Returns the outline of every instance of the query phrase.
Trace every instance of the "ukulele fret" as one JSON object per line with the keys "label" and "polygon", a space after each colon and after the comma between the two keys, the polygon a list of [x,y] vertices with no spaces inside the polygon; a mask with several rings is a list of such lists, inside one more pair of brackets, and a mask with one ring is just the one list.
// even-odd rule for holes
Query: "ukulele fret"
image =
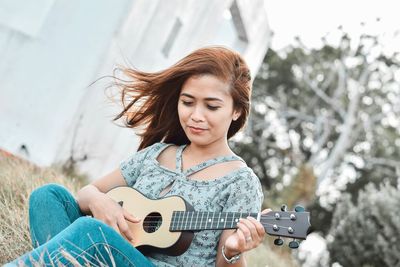
{"label": "ukulele fret", "polygon": [[217,214],[219,215],[218,218],[216,226],[219,230],[220,226],[220,223],[221,213]]}
{"label": "ukulele fret", "polygon": [[183,230],[186,230],[187,229],[187,225],[188,219],[187,219],[189,215],[189,212],[185,214],[187,215],[186,218],[184,216],[185,222],[185,226]]}
{"label": "ukulele fret", "polygon": [[197,225],[198,221],[199,213],[198,211],[197,214],[195,224],[195,229],[197,230],[201,229],[200,224],[198,228]]}
{"label": "ukulele fret", "polygon": [[224,229],[226,228],[226,223],[228,220],[228,216],[229,212],[227,212],[225,216]]}
{"label": "ukulele fret", "polygon": [[191,216],[192,215],[190,220],[189,227],[191,229],[193,229],[192,222],[193,224],[193,220],[194,212],[191,212]]}
{"label": "ukulele fret", "polygon": [[[178,213],[179,217],[178,218],[178,222],[176,226],[176,228],[180,227],[183,223],[184,216],[184,212],[180,211]],[[180,218],[180,222],[179,224],[179,220]]]}
{"label": "ukulele fret", "polygon": [[[174,220],[172,220],[171,225],[171,229],[174,229]],[[173,216],[176,212],[175,210],[173,213]]]}
{"label": "ukulele fret", "polygon": [[233,213],[233,215],[231,223],[231,228],[234,228],[234,224],[236,227],[238,220],[238,216],[236,214],[238,213]]}
{"label": "ukulele fret", "polygon": [[202,226],[203,222],[203,219],[204,213],[202,210],[201,215],[200,224],[200,228],[204,228],[203,224]]}

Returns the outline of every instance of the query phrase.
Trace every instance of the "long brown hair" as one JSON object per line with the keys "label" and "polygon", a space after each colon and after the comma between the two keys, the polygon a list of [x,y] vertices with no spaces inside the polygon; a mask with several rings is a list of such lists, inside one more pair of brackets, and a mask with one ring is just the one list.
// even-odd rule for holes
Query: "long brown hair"
{"label": "long brown hair", "polygon": [[162,71],[150,73],[128,68],[122,70],[123,75],[127,77],[129,81],[118,80],[116,84],[121,90],[121,98],[123,109],[114,119],[114,121],[125,117],[124,125],[129,128],[142,128],[142,132],[138,133],[141,137],[140,150],[153,144],[162,141],[179,145],[190,143],[180,124],[177,109],[178,101],[182,86],[189,77],[198,75],[207,74],[213,75],[230,85],[235,110],[241,112],[240,118],[232,122],[228,131],[228,139],[234,135],[245,125],[249,112],[251,89],[251,80],[249,68],[241,56],[236,52],[224,47],[212,46],[196,50],[185,57],[172,66]]}

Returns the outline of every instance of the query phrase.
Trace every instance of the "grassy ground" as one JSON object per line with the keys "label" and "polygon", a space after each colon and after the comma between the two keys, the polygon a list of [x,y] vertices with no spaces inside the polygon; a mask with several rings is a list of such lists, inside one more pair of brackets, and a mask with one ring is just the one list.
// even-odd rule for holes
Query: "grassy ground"
{"label": "grassy ground", "polygon": [[[34,189],[46,183],[57,183],[62,184],[73,192],[76,192],[85,182],[81,179],[75,179],[62,174],[61,171],[55,168],[39,168],[29,163],[6,154],[0,151],[0,265],[12,260],[28,251],[32,249],[31,242],[29,235],[27,215],[28,217],[28,198],[30,193]],[[267,239],[264,243],[254,250],[247,253],[246,257],[248,262],[248,266],[263,267],[297,267],[297,265],[292,261],[287,249],[273,247],[271,239]]]}
{"label": "grassy ground", "polygon": [[31,191],[40,186],[47,183],[57,183],[62,184],[74,192],[82,186],[82,182],[61,174],[56,168],[39,168],[25,161],[13,157],[0,151],[0,264],[3,264],[32,249],[31,241],[29,236],[27,214],[28,216],[28,198]]}

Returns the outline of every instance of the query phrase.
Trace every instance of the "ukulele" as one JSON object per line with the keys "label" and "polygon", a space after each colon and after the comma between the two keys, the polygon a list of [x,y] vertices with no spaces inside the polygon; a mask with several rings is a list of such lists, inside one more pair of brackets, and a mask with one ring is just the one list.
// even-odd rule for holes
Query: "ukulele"
{"label": "ukulele", "polygon": [[283,240],[279,237],[289,237],[294,239],[289,245],[290,248],[298,248],[298,243],[295,239],[305,239],[310,225],[309,218],[309,212],[297,208],[295,212],[281,211],[272,211],[266,214],[257,213],[221,212],[195,211],[193,207],[180,196],[170,196],[156,200],[148,198],[138,191],[130,187],[124,186],[120,186],[112,189],[106,193],[109,196],[130,213],[142,219],[139,223],[132,223],[127,221],[130,229],[133,233],[134,238],[130,243],[143,253],[154,252],[163,253],[168,255],[177,256],[183,254],[189,247],[194,236],[194,232],[204,230],[213,230],[236,229],[240,218],[245,218],[250,216],[261,222],[267,234],[278,237],[274,242],[275,245],[283,245]]}

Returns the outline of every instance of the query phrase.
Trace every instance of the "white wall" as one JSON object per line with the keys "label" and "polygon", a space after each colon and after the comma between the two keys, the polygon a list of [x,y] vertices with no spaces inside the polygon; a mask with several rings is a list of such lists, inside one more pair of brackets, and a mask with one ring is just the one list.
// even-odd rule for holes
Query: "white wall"
{"label": "white wall", "polygon": [[[92,179],[117,167],[119,161],[136,150],[138,139],[131,130],[120,128],[109,122],[119,109],[107,101],[104,92],[107,80],[102,80],[89,87],[90,83],[104,75],[110,75],[116,64],[131,65],[147,71],[158,70],[167,67],[189,52],[201,46],[213,44],[224,44],[241,52],[248,61],[254,76],[266,52],[270,34],[262,1],[236,1],[248,39],[245,43],[237,39],[232,22],[226,19],[232,0],[219,1],[147,0],[126,0],[122,1],[90,0],[83,1],[71,0],[40,0],[37,9],[19,11],[20,2],[9,0],[0,2],[0,10],[7,10],[9,18],[0,20],[0,147],[27,158],[40,165],[64,161],[72,154],[76,160],[87,156],[87,160],[79,163],[80,170],[88,173]],[[167,56],[162,52],[178,19],[180,25]],[[31,26],[27,23],[12,23],[12,17],[17,21],[22,16],[34,22]]]}
{"label": "white wall", "polygon": [[[25,145],[29,153],[29,159],[41,165],[51,164],[55,158],[56,148],[59,144],[67,126],[71,123],[75,110],[79,108],[79,101],[85,93],[85,88],[95,77],[94,72],[101,64],[102,59],[109,48],[109,41],[121,23],[121,19],[129,7],[129,1],[119,1],[119,7],[109,1],[92,1],[55,1],[48,10],[45,16],[40,14],[43,22],[39,30],[31,31],[32,35],[28,35],[25,31],[16,30],[3,24],[0,31],[2,45],[0,49],[2,53],[0,73],[0,112],[1,116],[0,125],[0,145],[11,152],[18,153],[20,145]],[[14,5],[22,5],[19,1]],[[31,12],[37,11],[33,8]]]}

